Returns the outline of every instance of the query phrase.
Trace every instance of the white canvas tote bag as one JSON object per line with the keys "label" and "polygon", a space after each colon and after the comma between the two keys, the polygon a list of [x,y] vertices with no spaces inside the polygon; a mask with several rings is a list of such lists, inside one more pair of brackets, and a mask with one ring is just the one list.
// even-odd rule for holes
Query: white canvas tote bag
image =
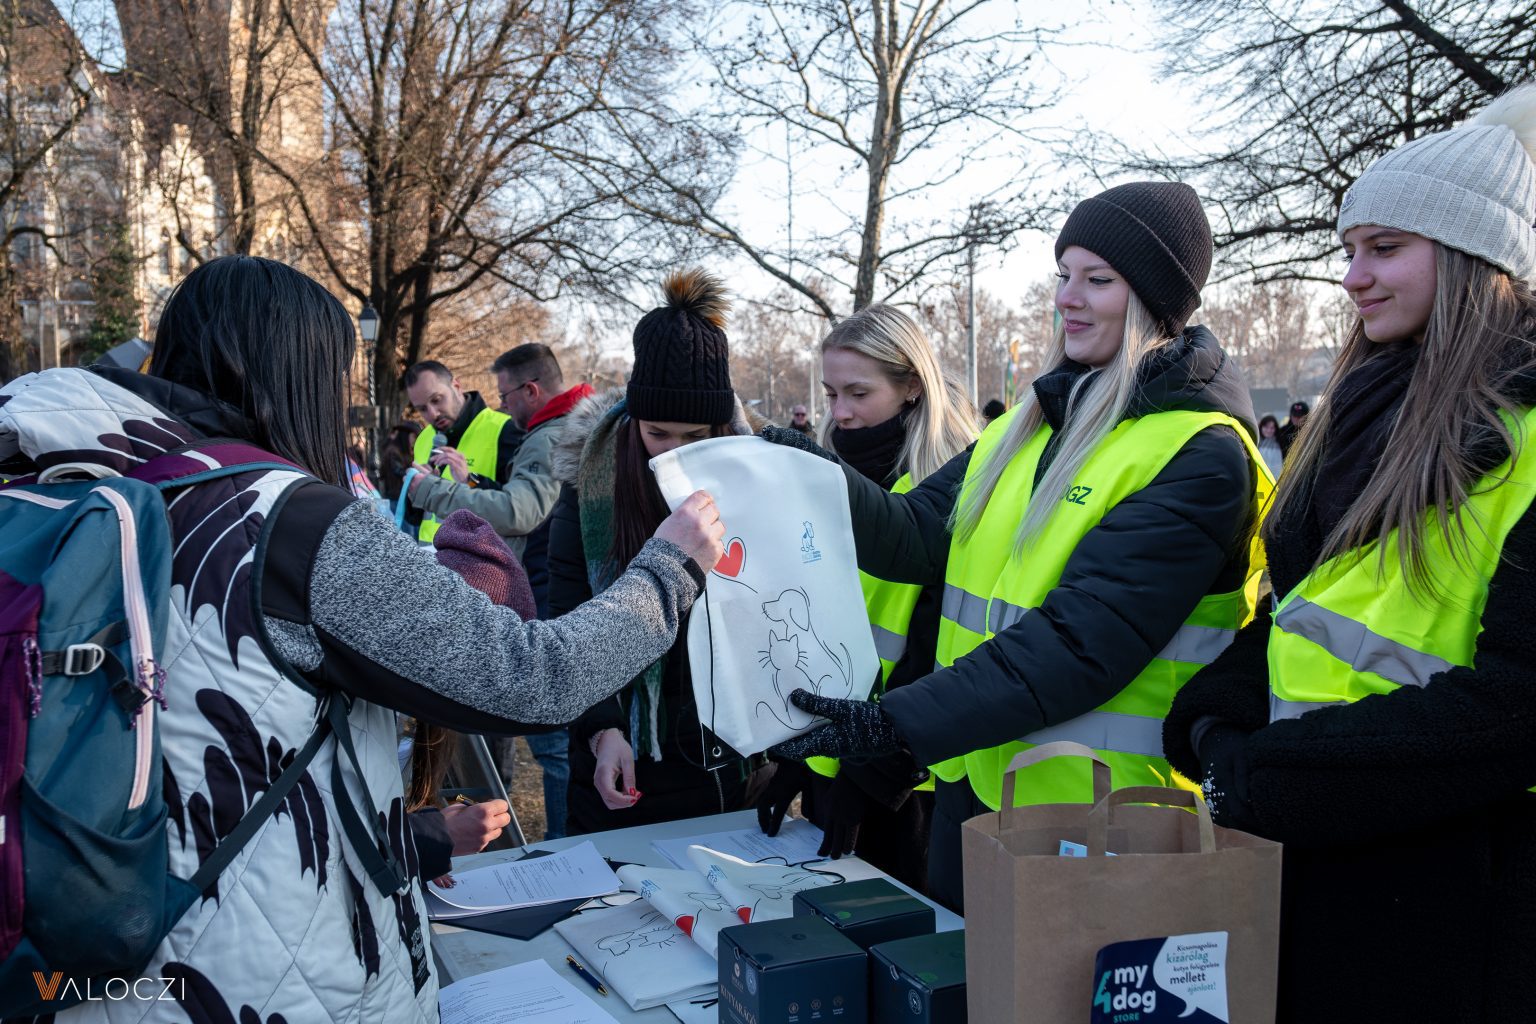
{"label": "white canvas tote bag", "polygon": [[673,510],[697,489],[713,495],[726,530],[725,555],[708,577],[704,594],[692,609],[687,638],[693,686],[702,724],[740,754],[751,755],[808,730],[820,722],[788,702],[797,687],[829,697],[865,700],[879,674],[879,664],[860,588],[846,487],[841,468],[825,459],[754,437],[729,437],[700,441],[663,454],[650,462],[664,499]]}

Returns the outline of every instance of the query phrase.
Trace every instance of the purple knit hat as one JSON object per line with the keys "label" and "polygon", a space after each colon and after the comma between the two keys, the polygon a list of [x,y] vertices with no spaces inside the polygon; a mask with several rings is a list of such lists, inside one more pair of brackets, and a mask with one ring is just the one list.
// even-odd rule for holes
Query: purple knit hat
{"label": "purple knit hat", "polygon": [[536,606],[526,571],[516,557],[487,522],[467,509],[458,509],[444,520],[433,538],[438,562],[456,573],[470,585],[484,593],[496,604],[512,608],[525,621],[537,618]]}

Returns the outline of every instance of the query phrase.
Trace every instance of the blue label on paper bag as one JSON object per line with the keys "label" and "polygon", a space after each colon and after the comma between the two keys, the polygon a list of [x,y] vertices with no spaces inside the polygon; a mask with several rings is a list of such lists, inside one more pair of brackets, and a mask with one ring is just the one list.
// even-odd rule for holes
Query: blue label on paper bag
{"label": "blue label on paper bag", "polygon": [[1222,931],[1120,942],[1103,947],[1096,957],[1090,1024],[1149,1024],[1178,1021],[1182,1024],[1228,1024],[1226,973],[1228,932]]}

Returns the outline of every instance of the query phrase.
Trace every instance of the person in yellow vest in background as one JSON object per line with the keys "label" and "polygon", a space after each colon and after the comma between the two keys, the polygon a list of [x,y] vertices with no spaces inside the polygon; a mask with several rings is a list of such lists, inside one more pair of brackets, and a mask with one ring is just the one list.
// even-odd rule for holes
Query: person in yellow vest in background
{"label": "person in yellow vest in background", "polygon": [[[822,374],[828,409],[821,439],[865,479],[896,493],[908,492],[970,445],[977,433],[977,411],[956,383],[944,375],[931,342],[908,315],[890,306],[871,305],[842,320],[822,341]],[[757,808],[762,829],[776,835],[792,799],[803,791],[802,811],[825,832],[820,854],[835,857],[852,852],[916,889],[925,890],[933,787],[925,767],[915,772],[905,755],[895,754],[845,765],[828,758],[782,762]],[[861,573],[861,584],[882,670],[875,697],[928,674],[935,660],[942,586],[890,582]]]}
{"label": "person in yellow vest in background", "polygon": [[[938,776],[929,865],[929,894],[954,909],[963,907],[959,828],[963,820],[999,806],[1002,775],[1012,755],[1030,745],[1070,737],[1098,750],[1112,768],[1115,786],[1170,783],[1160,723],[1181,683],[1221,651],[1251,614],[1259,570],[1250,557],[1250,539],[1271,482],[1256,447],[1256,428],[1246,385],[1210,331],[1188,324],[1213,259],[1210,228],[1195,192],[1182,183],[1138,182],[1119,186],[1079,203],[1056,239],[1058,326],[1041,375],[1020,403],[985,429],[977,443],[905,495],[892,495],[846,470],[860,568],[889,581],[944,585],[935,671],[871,704],[795,693],[794,702],[830,723],[773,749],[781,756],[869,756],[901,749]],[[1093,793],[1086,763],[1057,758],[1020,773],[1019,803],[1087,802]],[[796,445],[796,436],[768,430],[769,440]]]}
{"label": "person in yellow vest in background", "polygon": [[1174,766],[1204,783],[1216,821],[1284,842],[1279,1019],[1314,1024],[1402,1017],[1439,1022],[1536,1020],[1536,1014],[1536,694],[1531,608],[1536,605],[1536,451],[1536,299],[1536,85],[1506,94],[1466,125],[1412,141],[1372,163],[1342,199],[1337,227],[1349,265],[1341,283],[1359,312],[1329,382],[1289,457],[1265,534],[1276,601],[1176,700],[1165,725],[1165,748]]}
{"label": "person in yellow vest in background", "polygon": [[[408,400],[426,424],[417,436],[413,455],[417,474],[441,477],[474,489],[496,489],[508,478],[523,432],[507,414],[491,409],[477,391],[463,389],[454,374],[443,363],[427,359],[410,367],[402,378]],[[422,512],[417,534],[418,541],[429,544],[442,520],[432,512]],[[412,479],[412,503],[421,508],[421,502],[413,500],[422,492],[422,485]]]}
{"label": "person in yellow vest in background", "polygon": [[[437,518],[465,508],[482,518],[501,536],[527,571],[539,619],[550,618],[548,553],[552,513],[561,487],[552,472],[552,452],[567,415],[594,390],[586,381],[567,387],[556,354],[545,344],[530,341],[503,352],[491,365],[500,397],[501,413],[481,412],[464,433],[464,444],[468,445],[483,417],[496,416],[508,423],[502,430],[516,429],[519,439],[512,462],[498,478],[499,486],[479,486],[464,477],[462,462],[471,451],[443,454],[451,472],[412,479],[409,502]],[[546,840],[565,836],[566,794],[569,781],[568,736],[565,729],[526,735],[526,743],[542,768],[546,818]],[[492,752],[509,790],[517,767],[514,737],[492,738]],[[434,421],[430,393],[425,407],[412,399],[429,424],[441,425],[441,414]],[[422,454],[427,430],[417,440],[418,463]],[[468,412],[461,410],[457,418],[463,422]]]}

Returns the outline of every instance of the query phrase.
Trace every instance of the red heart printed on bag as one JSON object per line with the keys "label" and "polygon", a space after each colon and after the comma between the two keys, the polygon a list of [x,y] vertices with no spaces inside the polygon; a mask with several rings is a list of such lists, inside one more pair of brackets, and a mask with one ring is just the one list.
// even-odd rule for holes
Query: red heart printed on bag
{"label": "red heart printed on bag", "polygon": [[746,552],[743,542],[738,538],[732,538],[726,545],[724,554],[717,564],[714,571],[726,576],[734,578],[738,576],[744,566]]}
{"label": "red heart printed on bag", "polygon": [[695,918],[691,915],[682,915],[676,919],[676,923],[679,929],[683,931],[685,935],[691,936]]}

